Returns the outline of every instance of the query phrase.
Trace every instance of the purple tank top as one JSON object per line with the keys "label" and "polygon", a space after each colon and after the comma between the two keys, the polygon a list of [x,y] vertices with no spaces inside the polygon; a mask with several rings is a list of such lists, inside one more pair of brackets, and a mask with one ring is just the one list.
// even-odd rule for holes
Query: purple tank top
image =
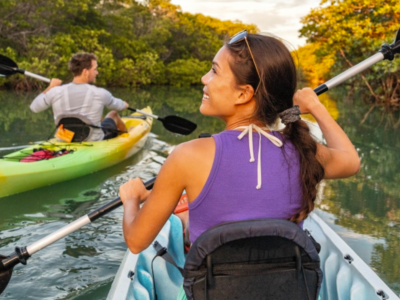
{"label": "purple tank top", "polygon": [[[302,199],[302,190],[300,178],[300,169],[298,152],[290,142],[286,141],[282,148],[278,147],[265,137],[261,137],[261,162],[262,184],[260,189],[256,189],[257,181],[257,165],[259,141],[259,136],[258,132],[253,132],[253,142],[254,154],[256,161],[250,163],[249,142],[248,134],[239,141],[240,131],[227,130],[213,136],[216,145],[215,156],[211,171],[205,185],[197,198],[189,204],[189,229],[191,242],[194,242],[207,229],[224,222],[266,218],[275,218],[288,219],[299,212]],[[275,132],[270,133],[282,140],[282,134]]]}

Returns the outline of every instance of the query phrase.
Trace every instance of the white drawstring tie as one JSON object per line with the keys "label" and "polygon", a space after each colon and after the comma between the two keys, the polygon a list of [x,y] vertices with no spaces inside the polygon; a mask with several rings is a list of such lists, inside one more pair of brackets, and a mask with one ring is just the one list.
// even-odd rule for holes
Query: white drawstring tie
{"label": "white drawstring tie", "polygon": [[282,147],[283,144],[281,140],[274,136],[264,131],[265,130],[270,130],[269,128],[265,127],[261,128],[254,124],[251,124],[247,126],[243,126],[235,128],[236,129],[244,129],[242,133],[238,136],[239,141],[240,140],[247,134],[249,134],[249,144],[250,158],[250,162],[254,162],[255,161],[254,157],[253,142],[253,138],[252,133],[254,128],[258,133],[259,135],[258,163],[257,161],[257,184],[256,189],[260,189],[261,187],[261,180],[262,182],[261,173],[261,135],[265,136],[268,139],[275,145],[278,147]]}

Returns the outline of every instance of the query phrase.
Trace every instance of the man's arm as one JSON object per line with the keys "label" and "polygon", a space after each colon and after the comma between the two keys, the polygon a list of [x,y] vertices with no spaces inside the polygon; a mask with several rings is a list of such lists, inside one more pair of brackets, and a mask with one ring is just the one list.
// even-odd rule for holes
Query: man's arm
{"label": "man's arm", "polygon": [[121,111],[127,108],[128,108],[129,104],[126,102],[120,99],[115,97],[108,91],[104,89],[101,90],[103,90],[103,94],[102,99],[104,104],[107,109]]}
{"label": "man's arm", "polygon": [[46,96],[45,94],[50,91],[53,87],[60,86],[62,83],[62,81],[58,79],[54,78],[53,78],[50,83],[48,87],[40,94],[34,99],[30,106],[30,108],[32,112],[37,113],[45,110],[50,107],[50,103],[46,100]]}

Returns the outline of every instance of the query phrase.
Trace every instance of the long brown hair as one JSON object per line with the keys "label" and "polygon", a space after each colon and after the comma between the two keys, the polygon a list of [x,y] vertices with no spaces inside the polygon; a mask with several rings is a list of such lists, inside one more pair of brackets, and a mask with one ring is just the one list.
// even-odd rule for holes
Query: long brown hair
{"label": "long brown hair", "polygon": [[[229,61],[230,66],[238,85],[250,84],[255,92],[259,84],[257,92],[254,96],[256,100],[256,109],[253,116],[254,120],[260,121],[270,126],[275,124],[280,113],[287,109],[293,107],[293,98],[297,84],[297,76],[295,64],[289,51],[283,43],[274,37],[254,34],[248,34],[247,39],[255,61],[253,61],[247,45],[245,41],[237,42],[231,44],[227,43],[225,45],[232,57]],[[290,140],[299,154],[300,168],[300,177],[302,188],[302,204],[300,210],[290,220],[297,223],[305,219],[314,208],[314,203],[317,193],[317,186],[324,176],[323,168],[316,158],[317,144],[311,136],[307,125],[302,119],[287,125],[282,132],[284,140]],[[256,63],[260,74],[259,79],[254,63]]]}

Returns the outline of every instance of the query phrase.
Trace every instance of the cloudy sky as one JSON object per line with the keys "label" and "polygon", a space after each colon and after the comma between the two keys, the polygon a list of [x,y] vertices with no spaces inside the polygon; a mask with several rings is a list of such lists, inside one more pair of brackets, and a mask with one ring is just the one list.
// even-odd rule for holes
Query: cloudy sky
{"label": "cloudy sky", "polygon": [[183,12],[198,13],[224,20],[239,20],[246,24],[255,24],[263,32],[267,32],[272,33],[286,40],[296,48],[305,44],[305,38],[298,38],[298,31],[301,27],[300,18],[308,14],[312,8],[316,8],[320,5],[320,0],[256,0],[250,1],[228,0],[171,0],[172,4],[181,6]]}

